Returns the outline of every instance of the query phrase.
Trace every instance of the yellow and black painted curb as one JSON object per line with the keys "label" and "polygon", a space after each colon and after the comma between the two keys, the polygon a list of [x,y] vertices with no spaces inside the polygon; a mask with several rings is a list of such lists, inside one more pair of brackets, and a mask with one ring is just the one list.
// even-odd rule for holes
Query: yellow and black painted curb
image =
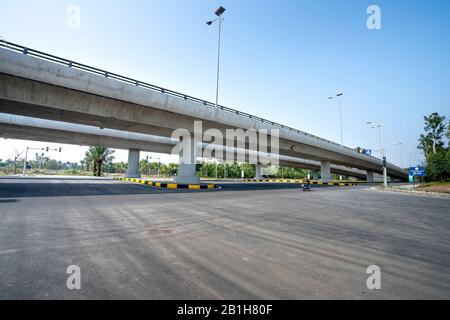
{"label": "yellow and black painted curb", "polygon": [[[304,181],[302,180],[282,179],[264,179],[260,180],[256,179],[246,179],[243,181],[248,182],[255,182],[276,183],[304,183]],[[360,183],[354,182],[332,182],[326,183],[328,182],[314,181],[310,181],[310,184],[316,185],[335,186],[356,186]]]}
{"label": "yellow and black painted curb", "polygon": [[217,185],[213,184],[184,184],[170,183],[150,181],[140,179],[136,178],[120,178],[114,177],[113,180],[132,182],[150,186],[171,189],[183,189],[196,190],[215,189],[219,188]]}

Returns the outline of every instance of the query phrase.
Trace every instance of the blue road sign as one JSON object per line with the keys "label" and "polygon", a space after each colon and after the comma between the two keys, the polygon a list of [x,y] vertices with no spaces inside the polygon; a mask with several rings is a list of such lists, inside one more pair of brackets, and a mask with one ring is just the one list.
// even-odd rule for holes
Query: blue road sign
{"label": "blue road sign", "polygon": [[372,155],[372,150],[370,149],[365,149],[365,155],[370,156]]}
{"label": "blue road sign", "polygon": [[425,168],[423,167],[418,166],[416,167],[410,167],[409,171],[409,175],[412,176],[418,176],[422,177],[425,176]]}

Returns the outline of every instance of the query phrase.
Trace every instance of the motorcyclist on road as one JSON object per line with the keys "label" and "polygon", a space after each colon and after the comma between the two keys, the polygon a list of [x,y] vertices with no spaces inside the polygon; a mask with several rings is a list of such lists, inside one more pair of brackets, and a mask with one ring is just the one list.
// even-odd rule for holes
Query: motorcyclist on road
{"label": "motorcyclist on road", "polygon": [[303,179],[302,189],[305,190],[310,190],[310,180],[308,178],[304,178],[306,179]]}

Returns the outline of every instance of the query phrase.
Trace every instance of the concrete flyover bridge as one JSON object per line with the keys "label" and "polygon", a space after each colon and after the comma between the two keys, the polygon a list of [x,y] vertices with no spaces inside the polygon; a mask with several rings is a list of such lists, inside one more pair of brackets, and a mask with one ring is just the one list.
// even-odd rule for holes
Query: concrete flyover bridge
{"label": "concrete flyover bridge", "polygon": [[[295,129],[236,110],[221,106],[215,107],[213,103],[112,73],[7,42],[0,42],[0,112],[5,113],[127,131],[169,138],[174,130],[181,128],[194,132],[194,121],[202,121],[203,130],[218,129],[224,131],[231,128],[279,130],[279,155],[316,161],[321,163],[321,174],[324,181],[330,180],[331,164],[339,165],[367,171],[369,179],[375,173],[382,173],[381,160],[376,158],[360,154],[349,148]],[[191,164],[180,164],[179,183],[192,183],[195,179],[195,155],[193,152]],[[394,178],[407,179],[407,172],[388,162],[387,167],[388,175]]]}
{"label": "concrete flyover bridge", "polygon": [[[179,142],[176,139],[145,134],[112,129],[102,129],[97,127],[29,117],[0,113],[0,138],[19,139],[68,144],[92,146],[93,145],[111,148],[129,150],[129,162],[128,171],[126,177],[132,178],[136,178],[140,177],[139,169],[139,152],[144,151],[170,154],[175,146]],[[280,156],[278,160],[281,166],[313,170],[316,176],[320,170],[321,166],[320,162],[286,156]],[[366,178],[366,172],[362,170],[331,164],[331,173],[361,178]],[[243,154],[248,156],[249,150],[233,148],[230,150],[234,155],[236,160],[238,160],[237,154]],[[205,143],[199,143],[198,148],[206,149],[209,145]],[[258,153],[258,158],[263,158],[270,157],[270,155]],[[217,146],[217,150],[220,148],[224,146]],[[259,175],[255,178],[261,178]]]}

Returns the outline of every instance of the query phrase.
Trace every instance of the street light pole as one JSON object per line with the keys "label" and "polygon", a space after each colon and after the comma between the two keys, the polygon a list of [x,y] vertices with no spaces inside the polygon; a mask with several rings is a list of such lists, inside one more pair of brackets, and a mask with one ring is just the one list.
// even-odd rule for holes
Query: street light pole
{"label": "street light pole", "polygon": [[[417,156],[419,156],[419,153],[415,152],[410,152],[406,155],[408,155],[408,159],[409,167],[413,167],[417,165],[419,161],[415,162],[417,160]],[[411,161],[412,159],[414,162],[414,163]]]}
{"label": "street light pole", "polygon": [[227,178],[227,163],[225,159],[224,164],[224,180],[228,179]]}
{"label": "street light pole", "polygon": [[387,181],[387,169],[386,158],[386,154],[385,150],[383,146],[383,124],[375,124],[372,122],[367,122],[368,125],[372,125],[371,128],[374,129],[379,129],[380,151],[383,163],[383,177],[384,187],[386,187],[388,186]]}
{"label": "street light pole", "polygon": [[337,95],[339,103],[340,120],[340,125],[341,141],[341,145],[343,145],[343,127],[342,110],[342,103],[341,98],[343,94],[341,93]]}
{"label": "street light pole", "polygon": [[216,107],[218,107],[219,86],[220,67],[220,57],[221,39],[221,30],[222,18],[219,17],[219,25],[218,48],[217,66],[217,70],[216,89]]}
{"label": "street light pole", "polygon": [[379,129],[380,148],[382,157],[386,156],[385,155],[385,151],[383,147],[383,139],[382,135],[383,137],[382,125],[378,125],[379,126],[375,127]]}
{"label": "street light pole", "polygon": [[207,22],[206,22],[208,26],[212,25],[213,22],[218,21],[219,26],[218,27],[218,43],[217,64],[217,69],[216,88],[216,101],[215,106],[218,107],[219,86],[220,66],[220,60],[221,40],[221,26],[223,18],[221,17],[225,10],[226,9],[221,6],[215,11],[215,14],[219,17],[215,19]]}
{"label": "street light pole", "polygon": [[28,152],[29,148],[27,146],[26,151],[24,162],[23,173],[24,178],[26,174],[26,168],[27,160]]}
{"label": "street light pole", "polygon": [[[342,107],[342,99],[343,93],[339,93],[335,95],[338,100],[339,106],[340,125],[340,130],[341,144],[343,147],[343,124]],[[329,97],[330,101],[331,100],[335,99],[335,97]]]}
{"label": "street light pole", "polygon": [[399,146],[400,150],[400,159],[401,166],[402,170],[404,166],[403,157],[403,143],[401,142],[394,144],[394,146]]}

